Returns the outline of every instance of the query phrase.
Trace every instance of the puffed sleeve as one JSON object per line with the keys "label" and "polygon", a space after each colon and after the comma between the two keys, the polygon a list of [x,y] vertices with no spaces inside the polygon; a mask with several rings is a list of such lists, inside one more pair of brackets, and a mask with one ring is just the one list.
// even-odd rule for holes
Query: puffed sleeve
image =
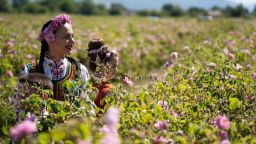
{"label": "puffed sleeve", "polygon": [[24,65],[24,66],[20,73],[20,77],[24,75],[29,73],[29,67],[32,67],[31,64],[28,64]]}
{"label": "puffed sleeve", "polygon": [[[89,73],[86,67],[82,64],[80,64],[80,68],[81,72],[80,74],[81,80],[85,85],[86,83],[89,79],[90,77],[89,78]],[[84,86],[83,89],[85,86],[84,84]]]}

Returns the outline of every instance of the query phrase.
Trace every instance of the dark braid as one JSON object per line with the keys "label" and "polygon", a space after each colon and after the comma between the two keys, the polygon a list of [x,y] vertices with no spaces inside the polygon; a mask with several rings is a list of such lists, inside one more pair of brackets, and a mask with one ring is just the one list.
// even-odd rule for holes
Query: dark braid
{"label": "dark braid", "polygon": [[[47,44],[46,40],[42,40],[44,41],[41,41],[41,50],[39,64],[39,73],[44,73],[43,65],[45,53],[49,50],[48,43]],[[41,31],[42,31],[47,28],[47,26],[53,21],[51,20],[47,21],[43,26]]]}

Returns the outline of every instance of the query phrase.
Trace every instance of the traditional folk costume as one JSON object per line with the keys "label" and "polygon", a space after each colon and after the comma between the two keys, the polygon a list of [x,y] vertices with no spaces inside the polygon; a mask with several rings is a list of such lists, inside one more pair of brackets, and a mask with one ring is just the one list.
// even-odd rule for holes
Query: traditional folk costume
{"label": "traditional folk costume", "polygon": [[[74,83],[77,84],[76,88],[76,93],[75,91],[76,96],[80,96],[84,95],[85,97],[85,101],[91,105],[91,106],[95,107],[95,105],[89,98],[87,93],[82,91],[82,90],[85,86],[86,83],[89,79],[89,74],[87,68],[83,65],[79,63],[76,64],[75,60],[69,57],[64,57],[59,60],[60,61],[55,61],[53,58],[46,54],[44,58],[43,65],[44,73],[47,77],[51,79],[53,84],[53,91],[54,95],[50,98],[52,98],[56,100],[63,101],[65,100],[64,96],[65,92],[62,87],[62,83],[66,80],[71,80],[73,84]],[[39,73],[39,66],[38,61],[34,61],[30,64],[26,64],[20,74],[20,76],[22,76],[29,73]],[[16,109],[17,117],[17,121],[21,121],[21,115],[20,115],[23,110],[19,108],[18,99],[17,101],[16,94],[14,94],[13,103]],[[79,79],[82,83],[82,85],[78,85],[78,80]],[[77,79],[75,75],[79,75],[79,78]],[[79,69],[76,67],[79,66]],[[90,112],[94,113],[93,111]]]}

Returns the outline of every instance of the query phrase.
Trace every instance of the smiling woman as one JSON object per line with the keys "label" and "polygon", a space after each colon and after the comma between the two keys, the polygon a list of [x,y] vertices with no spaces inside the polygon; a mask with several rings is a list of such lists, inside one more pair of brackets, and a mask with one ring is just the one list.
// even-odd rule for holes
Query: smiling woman
{"label": "smiling woman", "polygon": [[[52,98],[57,100],[61,100],[61,101],[65,100],[64,95],[66,94],[66,90],[64,91],[62,87],[62,83],[66,80],[70,80],[72,83],[76,83],[79,90],[75,92],[77,96],[81,96],[83,93],[82,89],[89,78],[88,69],[83,65],[79,63],[74,59],[68,56],[71,52],[75,43],[73,31],[72,26],[71,17],[65,14],[61,14],[50,20],[44,24],[40,33],[38,39],[41,43],[41,50],[40,57],[39,61],[36,61],[31,64],[26,64],[22,71],[20,75],[22,76],[29,73],[42,73],[52,80],[53,86],[53,91],[54,95]],[[83,84],[78,86],[79,81]]]}

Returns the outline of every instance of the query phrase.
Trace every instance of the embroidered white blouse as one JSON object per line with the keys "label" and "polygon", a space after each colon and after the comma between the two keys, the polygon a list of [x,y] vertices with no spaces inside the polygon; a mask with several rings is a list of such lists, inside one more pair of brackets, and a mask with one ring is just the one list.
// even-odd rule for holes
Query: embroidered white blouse
{"label": "embroidered white blouse", "polygon": [[[64,57],[59,60],[60,61],[55,61],[54,59],[47,55],[44,58],[43,66],[44,68],[44,72],[47,77],[48,77],[52,80],[59,80],[63,78],[65,76],[68,64],[68,59]],[[83,64],[79,64],[81,71],[80,73],[81,81],[85,83],[89,80],[89,74],[87,69]],[[20,74],[20,76],[22,76],[30,72],[29,71],[28,65],[25,65],[23,69]]]}

